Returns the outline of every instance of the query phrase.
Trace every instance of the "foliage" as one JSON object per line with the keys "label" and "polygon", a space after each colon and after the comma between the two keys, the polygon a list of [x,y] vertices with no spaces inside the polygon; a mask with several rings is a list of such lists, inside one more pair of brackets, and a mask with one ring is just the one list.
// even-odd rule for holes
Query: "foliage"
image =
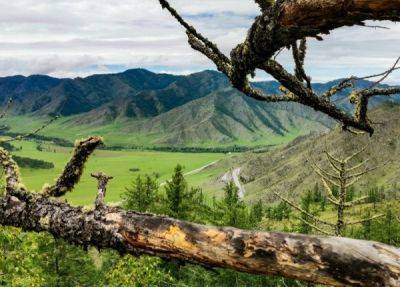
{"label": "foliage", "polygon": [[13,228],[0,227],[0,260],[0,286],[8,286],[12,287],[27,286],[46,286],[50,287],[57,286],[95,286],[100,280],[102,272],[95,265],[93,261],[84,250],[79,247],[72,246],[60,240],[56,240],[47,234],[35,234],[25,233]]}
{"label": "foliage", "polygon": [[110,259],[110,265],[106,273],[102,286],[113,287],[126,287],[124,286],[139,287],[176,286],[174,278],[169,273],[169,272],[162,268],[162,260],[158,258],[146,256],[142,256],[139,258],[128,256],[120,257],[117,255]]}
{"label": "foliage", "polygon": [[274,207],[267,207],[266,212],[266,217],[277,221],[281,221],[285,219],[289,219],[291,213],[291,209],[289,205],[285,202],[281,201],[278,205]]}
{"label": "foliage", "polygon": [[375,211],[376,207],[377,203],[382,201],[384,195],[385,189],[384,191],[384,187],[378,187],[377,186],[370,188],[368,191],[368,195],[367,202],[369,203],[373,203],[373,207]]}
{"label": "foliage", "polygon": [[167,181],[165,188],[165,197],[163,200],[165,213],[169,216],[185,220],[190,220],[194,221],[196,217],[195,211],[201,209],[203,205],[204,200],[203,195],[201,189],[197,188],[189,188],[187,182],[184,177],[183,172],[183,167],[178,164],[175,168],[171,180]]}
{"label": "foliage", "polygon": [[129,209],[143,212],[150,211],[154,206],[156,199],[158,191],[158,183],[156,178],[150,175],[144,175],[144,181],[140,175],[138,175],[132,184],[131,187],[127,188],[125,192],[122,196],[123,202],[123,206],[127,209]]}

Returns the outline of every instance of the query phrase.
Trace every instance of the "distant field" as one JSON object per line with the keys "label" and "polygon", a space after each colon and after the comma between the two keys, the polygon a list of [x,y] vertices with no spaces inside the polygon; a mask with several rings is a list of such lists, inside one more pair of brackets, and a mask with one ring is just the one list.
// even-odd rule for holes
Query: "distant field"
{"label": "distant field", "polygon": [[[66,198],[72,203],[78,205],[85,205],[93,203],[96,195],[96,181],[90,177],[90,172],[102,171],[115,177],[110,183],[108,189],[108,193],[106,198],[108,202],[119,202],[121,194],[137,175],[156,172],[160,175],[159,181],[162,182],[170,177],[175,166],[179,163],[185,167],[185,172],[189,172],[211,163],[227,157],[228,155],[213,153],[179,153],[139,151],[128,150],[120,151],[113,151],[97,150],[88,162],[84,175],[81,181],[73,192],[68,194]],[[22,147],[22,150],[13,152],[13,154],[26,157],[43,160],[54,163],[55,168],[47,170],[37,169],[20,169],[24,183],[31,189],[38,191],[41,189],[44,183],[53,183],[70,157],[72,149],[48,144],[43,144],[44,151],[38,151],[36,142],[28,141],[14,142],[14,144],[17,148]],[[191,185],[199,185],[215,175],[215,169],[212,173],[205,171],[186,176]],[[140,172],[132,172],[128,170],[132,168],[139,168]]]}
{"label": "distant field", "polygon": [[[160,134],[143,134],[136,132],[128,132],[124,131],[125,123],[121,123],[117,121],[109,124],[99,126],[81,125],[77,125],[74,121],[76,116],[62,117],[50,125],[42,132],[38,134],[50,137],[56,137],[71,141],[93,135],[99,135],[104,137],[105,141],[108,146],[142,146],[149,147],[155,140],[161,136]],[[245,147],[260,147],[264,146],[285,144],[304,134],[308,133],[308,129],[302,130],[292,127],[284,135],[272,134],[265,134],[258,132],[259,139],[255,141],[248,141],[246,138],[237,140],[233,142],[221,143],[217,144],[213,141],[208,142],[205,140],[200,144],[194,144],[189,146],[208,148],[217,146],[220,147],[231,147],[235,145]],[[44,124],[48,119],[34,117],[18,116],[13,116],[2,119],[2,124],[7,125],[11,132],[20,133],[29,133]]]}

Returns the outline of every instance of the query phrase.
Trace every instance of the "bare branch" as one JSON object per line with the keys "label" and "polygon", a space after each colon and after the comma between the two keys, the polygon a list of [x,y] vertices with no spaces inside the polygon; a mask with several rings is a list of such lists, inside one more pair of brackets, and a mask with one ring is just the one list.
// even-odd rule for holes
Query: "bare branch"
{"label": "bare branch", "polygon": [[339,172],[343,169],[339,166],[336,164],[342,165],[343,163],[344,162],[335,157],[326,150],[324,152],[327,157],[329,162],[334,169]]}
{"label": "bare branch", "polygon": [[336,182],[335,182],[322,174],[318,169],[315,169],[315,171],[320,177],[328,182],[333,185],[337,187],[340,187],[340,184]]}
{"label": "bare branch", "polygon": [[298,48],[296,40],[292,45],[292,53],[296,68],[295,67],[295,72],[297,79],[301,81],[305,81],[308,89],[312,89],[311,83],[311,79],[310,77],[306,75],[306,73],[304,69],[304,62],[306,54],[307,44],[306,45],[306,40],[305,38],[300,40],[300,44]]}
{"label": "bare branch", "polygon": [[37,134],[46,128],[59,118],[57,115],[56,117],[54,117],[35,130],[31,132],[24,135],[20,135],[3,141],[1,142],[9,142],[22,140],[33,136]]}
{"label": "bare branch", "polygon": [[329,186],[327,182],[326,182],[324,178],[321,179],[325,188],[327,192],[328,197],[327,197],[330,202],[336,206],[339,206],[340,203],[339,202],[337,198],[336,199],[332,191],[332,190]]}
{"label": "bare branch", "polygon": [[[234,87],[248,96],[258,100],[275,102],[286,101],[297,102],[326,114],[341,123],[348,130],[353,131],[351,128],[373,134],[374,130],[367,117],[368,96],[361,96],[356,102],[354,116],[350,115],[329,100],[333,95],[352,85],[351,81],[356,77],[347,80],[320,96],[313,93],[311,82],[304,69],[304,63],[306,48],[306,37],[312,37],[322,40],[321,34],[326,34],[330,31],[343,26],[364,25],[363,20],[387,20],[396,21],[400,19],[400,0],[391,1],[387,0],[372,0],[367,2],[359,0],[351,1],[345,5],[340,1],[325,1],[319,0],[289,1],[255,0],[262,10],[262,15],[256,18],[254,23],[249,30],[246,40],[233,49],[230,54],[230,59],[218,50],[216,45],[200,34],[191,26],[164,0],[159,0],[163,8],[167,9],[171,14],[186,30],[189,37],[189,43],[194,49],[201,52],[214,62],[219,70],[225,73]],[[254,76],[256,69],[261,69],[270,74],[284,86],[290,93],[286,93],[284,97],[268,96],[251,88],[248,82],[248,75]],[[269,61],[274,61],[276,54],[284,48],[293,46],[293,54],[296,66],[295,75],[291,75],[276,65],[272,65]],[[367,92],[374,94],[392,95],[394,91],[386,89]],[[381,81],[397,68],[393,67],[384,73]],[[297,40],[301,40],[299,48],[297,44]],[[306,81],[306,87],[302,84]],[[356,95],[361,95],[358,91]]]}
{"label": "bare branch", "polygon": [[384,73],[382,77],[377,81],[369,87],[370,89],[375,87],[385,80],[391,73],[397,69],[397,66],[400,61],[400,57],[397,59],[392,67]]}
{"label": "bare branch", "polygon": [[361,197],[357,199],[347,202],[345,204],[346,207],[352,207],[358,204],[360,204],[364,201],[368,199],[368,196],[363,196],[365,197]]}
{"label": "bare branch", "polygon": [[98,193],[95,202],[95,208],[97,209],[101,209],[105,207],[105,201],[104,201],[106,194],[106,190],[109,180],[113,179],[113,177],[105,175],[107,174],[100,172],[99,173],[95,173],[91,174],[92,177],[98,180]]}
{"label": "bare branch", "polygon": [[311,164],[316,172],[319,171],[318,175],[319,174],[322,178],[330,177],[339,181],[340,177],[329,172],[323,169],[317,164],[315,162],[310,155],[311,160]]}
{"label": "bare branch", "polygon": [[342,81],[338,84],[332,87],[327,91],[321,95],[321,97],[326,98],[330,98],[335,95],[344,90],[347,88],[351,88],[355,85],[353,85],[353,81],[351,79],[347,79],[343,81]]}
{"label": "bare branch", "polygon": [[71,159],[66,166],[63,172],[58,179],[55,185],[48,187],[44,187],[43,194],[47,196],[60,197],[66,194],[67,192],[72,190],[76,183],[78,183],[83,172],[84,166],[88,158],[99,145],[102,144],[102,139],[99,137],[91,137],[84,140],[79,141],[75,144],[75,148]]}
{"label": "bare branch", "polygon": [[349,175],[345,177],[346,180],[355,178],[360,177],[368,173],[377,169],[377,167],[372,167],[374,168],[370,168],[358,173],[352,174]]}
{"label": "bare branch", "polygon": [[216,55],[217,55],[219,59],[227,64],[231,63],[230,62],[229,58],[224,55],[218,48],[215,44],[210,41],[205,37],[199,33],[198,33],[194,27],[190,25],[178,14],[176,10],[172,8],[168,2],[169,1],[163,0],[159,0],[160,4],[161,4],[162,8],[167,9],[170,13],[186,30],[188,34],[195,38],[208,48]]}
{"label": "bare branch", "polygon": [[328,236],[333,236],[334,234],[328,232],[311,223],[304,219],[300,217],[295,217],[299,220],[313,229],[316,230],[321,233]]}
{"label": "bare branch", "polygon": [[344,186],[347,188],[354,185],[354,184],[362,178],[362,176],[360,176],[355,178],[351,181],[349,182]]}
{"label": "bare branch", "polygon": [[390,87],[388,88],[376,88],[366,89],[359,92],[360,95],[364,97],[369,98],[375,96],[391,96],[400,93],[400,87]]}
{"label": "bare branch", "polygon": [[366,219],[359,220],[346,223],[344,224],[349,225],[353,225],[360,224],[373,220],[380,218],[384,216],[383,214],[379,214],[377,215],[376,215]]}
{"label": "bare branch", "polygon": [[361,149],[357,151],[343,160],[344,163],[348,163],[351,160],[365,151],[369,145],[368,143],[367,145],[366,145]]}
{"label": "bare branch", "polygon": [[227,62],[216,53],[210,47],[206,45],[196,37],[192,34],[188,32],[187,31],[188,41],[190,45],[193,49],[198,51],[215,63],[219,71],[221,71],[228,74],[231,68],[228,62]]}
{"label": "bare branch", "polygon": [[309,217],[316,222],[329,226],[334,227],[335,225],[329,222],[322,220],[321,219],[306,211],[289,200],[282,196],[278,193],[274,191],[273,193],[277,196],[282,200],[300,212],[304,214]]}
{"label": "bare branch", "polygon": [[369,159],[366,160],[361,162],[361,163],[354,166],[350,168],[348,168],[347,167],[346,172],[350,172],[358,169],[365,165],[369,160]]}

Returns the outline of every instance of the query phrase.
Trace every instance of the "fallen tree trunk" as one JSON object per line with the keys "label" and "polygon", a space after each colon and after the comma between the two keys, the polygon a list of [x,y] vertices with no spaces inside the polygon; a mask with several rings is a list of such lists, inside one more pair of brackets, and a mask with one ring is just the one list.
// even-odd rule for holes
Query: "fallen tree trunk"
{"label": "fallen tree trunk", "polygon": [[195,224],[155,215],[124,211],[118,208],[104,207],[89,211],[52,200],[30,194],[20,195],[19,198],[10,195],[0,199],[0,225],[19,227],[26,231],[49,232],[57,238],[62,238],[70,243],[82,246],[92,246],[117,250],[122,253],[147,254],[213,267],[229,268],[244,272],[256,274],[275,275],[334,286],[400,286],[400,250],[380,243],[341,238],[309,236],[297,234],[255,232],[226,227],[213,227]]}
{"label": "fallen tree trunk", "polygon": [[18,227],[26,231],[49,232],[56,238],[61,238],[73,244],[84,247],[93,246],[100,249],[107,248],[134,255],[147,254],[212,267],[230,268],[239,271],[256,274],[275,275],[334,286],[400,286],[400,250],[380,243],[340,238],[311,236],[296,234],[248,231],[227,227],[214,227],[196,224],[156,215],[127,211],[120,208],[107,206],[104,202],[107,182],[113,178],[101,173],[92,174],[98,181],[98,191],[94,209],[89,211],[50,198],[64,196],[80,179],[86,161],[95,149],[103,141],[98,137],[92,137],[77,143],[72,157],[54,185],[44,187],[41,193],[30,193],[22,183],[16,163],[8,152],[0,147],[0,162],[3,166],[6,178],[6,195],[0,198],[0,225]]}

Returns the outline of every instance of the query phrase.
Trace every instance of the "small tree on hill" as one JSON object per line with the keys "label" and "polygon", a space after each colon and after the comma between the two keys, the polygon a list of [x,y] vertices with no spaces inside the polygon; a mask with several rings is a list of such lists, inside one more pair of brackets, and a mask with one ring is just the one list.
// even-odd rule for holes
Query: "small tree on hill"
{"label": "small tree on hill", "polygon": [[[306,205],[299,206],[295,204],[287,199],[276,193],[282,200],[288,203],[296,209],[301,212],[302,216],[300,219],[302,223],[309,226],[310,228],[329,235],[342,236],[346,226],[358,224],[378,218],[384,215],[377,215],[357,221],[345,221],[345,210],[353,207],[367,201],[368,196],[361,197],[354,199],[354,192],[353,185],[365,175],[377,168],[365,168],[366,161],[352,165],[351,163],[354,158],[366,150],[365,146],[364,148],[343,159],[337,158],[325,150],[325,154],[332,169],[332,172],[321,168],[316,163],[312,162],[314,170],[320,177],[326,192],[328,201],[333,205],[337,212],[336,221],[335,223],[325,221],[310,213]],[[325,230],[328,226],[329,231]]]}
{"label": "small tree on hill", "polygon": [[150,211],[154,206],[157,196],[159,186],[156,178],[149,175],[144,175],[144,181],[140,175],[135,178],[135,180],[130,187],[126,188],[126,190],[122,197],[123,199],[123,204],[126,209],[129,209],[143,212]]}
{"label": "small tree on hill", "polygon": [[169,215],[176,218],[183,219],[187,220],[196,218],[197,216],[195,211],[201,211],[204,206],[203,200],[204,201],[202,192],[200,188],[189,188],[187,182],[184,177],[183,171],[183,167],[178,164],[175,168],[171,180],[167,181],[165,188],[166,193],[166,197],[163,203],[165,206],[165,212]]}
{"label": "small tree on hill", "polygon": [[258,200],[256,204],[255,204],[251,207],[250,216],[250,222],[259,222],[261,221],[264,214],[263,205],[261,200],[262,199]]}

